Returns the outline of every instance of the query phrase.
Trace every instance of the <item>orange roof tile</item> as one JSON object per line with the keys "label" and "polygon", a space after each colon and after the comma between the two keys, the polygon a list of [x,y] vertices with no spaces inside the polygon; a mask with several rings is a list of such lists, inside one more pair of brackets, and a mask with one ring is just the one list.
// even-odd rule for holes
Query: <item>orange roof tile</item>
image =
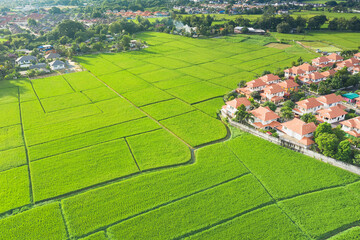
{"label": "orange roof tile", "polygon": [[277,84],[272,84],[267,86],[264,89],[264,93],[273,94],[283,92],[285,91]]}
{"label": "orange roof tile", "polygon": [[343,59],[344,58],[339,55],[335,53],[333,53],[327,56],[327,58],[331,60],[338,61],[342,61]]}
{"label": "orange roof tile", "polygon": [[251,102],[245,97],[240,97],[242,98],[237,98],[230,101],[227,101],[226,104],[230,106],[231,106],[236,109],[242,105],[244,105],[246,107],[251,105]]}
{"label": "orange roof tile", "polygon": [[294,132],[299,134],[299,135],[303,136],[310,133],[314,132],[316,130],[316,126],[313,122],[309,123],[305,123],[305,122],[297,118],[294,118],[293,120],[283,123],[282,122],[282,126],[287,128]]}
{"label": "orange roof tile", "polygon": [[326,57],[323,56],[316,58],[311,61],[314,62],[318,64],[326,62],[327,62],[330,60]]}
{"label": "orange roof tile", "polygon": [[322,103],[329,105],[333,103],[335,103],[340,102],[344,100],[342,96],[338,95],[337,95],[334,93],[326,95],[325,95],[317,98],[315,99]]}
{"label": "orange roof tile", "polygon": [[260,79],[265,82],[269,82],[281,80],[280,77],[273,74],[268,74],[266,75],[265,75],[259,78]]}
{"label": "orange roof tile", "polygon": [[318,112],[320,116],[325,117],[331,119],[342,116],[347,114],[347,112],[343,110],[339,107],[337,106],[336,106],[326,109],[319,110]]}
{"label": "orange roof tile", "polygon": [[315,143],[311,138],[307,137],[303,137],[299,142],[303,144],[304,145],[308,146],[311,145]]}
{"label": "orange roof tile", "polygon": [[318,68],[314,67],[311,65],[307,63],[305,63],[297,67],[304,71],[310,71],[308,72],[314,71],[318,70],[316,69]]}
{"label": "orange roof tile", "polygon": [[311,98],[303,100],[295,103],[297,104],[297,105],[302,108],[307,109],[316,108],[314,107],[322,106],[323,104],[314,98]]}
{"label": "orange roof tile", "polygon": [[253,80],[247,83],[247,86],[251,88],[254,88],[267,85],[265,82],[260,79],[256,79],[254,80]]}
{"label": "orange roof tile", "polygon": [[355,128],[360,129],[360,116],[355,118],[354,118],[340,122],[341,125],[343,125],[347,126],[351,128]]}
{"label": "orange roof tile", "polygon": [[280,85],[278,86],[285,88],[290,88],[297,87],[300,85],[298,84],[294,81],[290,79],[288,80],[283,81],[277,84]]}
{"label": "orange roof tile", "polygon": [[265,121],[274,120],[279,118],[279,116],[268,107],[260,107],[254,110],[250,111],[254,116],[255,117],[261,120],[261,121]]}

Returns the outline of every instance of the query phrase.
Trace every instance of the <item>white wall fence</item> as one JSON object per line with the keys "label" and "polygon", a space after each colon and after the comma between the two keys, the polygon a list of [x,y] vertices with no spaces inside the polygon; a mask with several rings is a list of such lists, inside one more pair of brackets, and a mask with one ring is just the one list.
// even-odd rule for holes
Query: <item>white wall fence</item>
{"label": "white wall fence", "polygon": [[360,176],[360,168],[354,165],[349,164],[323,155],[306,148],[302,145],[280,137],[278,138],[269,135],[265,133],[263,133],[255,129],[240,123],[235,122],[229,119],[229,124],[242,130],[249,133],[281,146],[283,146],[301,153],[308,156],[316,159],[343,169],[356,174]]}

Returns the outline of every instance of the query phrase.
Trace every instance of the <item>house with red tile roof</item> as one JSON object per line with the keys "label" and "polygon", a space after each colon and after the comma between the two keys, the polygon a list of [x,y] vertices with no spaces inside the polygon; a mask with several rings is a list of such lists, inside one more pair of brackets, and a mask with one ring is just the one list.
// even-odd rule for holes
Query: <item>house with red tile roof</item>
{"label": "house with red tile roof", "polygon": [[344,101],[344,99],[341,95],[337,95],[334,93],[332,94],[330,94],[318,97],[316,100],[322,103],[324,109],[339,105],[340,104]]}
{"label": "house with red tile roof", "polygon": [[276,120],[280,117],[268,107],[260,107],[256,109],[249,112],[254,116],[254,120],[251,124],[256,128],[264,129],[275,128],[276,126],[280,126],[280,123]]}
{"label": "house with red tile roof", "polygon": [[240,97],[242,98],[237,98],[230,101],[228,101],[225,103],[227,104],[222,107],[221,111],[224,116],[230,116],[231,118],[235,117],[236,112],[238,111],[237,109],[242,105],[244,105],[247,111],[250,109],[251,103],[246,97]]}
{"label": "house with red tile roof", "polygon": [[322,109],[318,111],[317,120],[321,122],[334,123],[341,121],[343,121],[345,118],[345,114],[346,116],[347,112],[343,110],[343,107],[339,107],[343,105],[337,105],[326,109]]}
{"label": "house with red tile roof", "polygon": [[293,112],[297,114],[302,116],[303,114],[310,113],[314,114],[323,107],[323,103],[319,102],[316,98],[309,98],[304,100],[296,102],[296,106],[293,110]]}
{"label": "house with red tile roof", "polygon": [[265,87],[263,93],[260,94],[262,98],[262,100],[266,101],[270,101],[276,103],[278,103],[284,100],[284,96],[285,92],[279,85],[280,84],[272,84]]}
{"label": "house with red tile roof", "polygon": [[340,123],[342,126],[342,130],[349,135],[353,136],[354,137],[359,137],[360,135],[360,116],[355,118],[354,118],[340,122]]}
{"label": "house with red tile roof", "polygon": [[294,80],[290,79],[283,81],[277,84],[284,90],[284,95],[286,96],[290,94],[291,92],[298,91],[299,87],[299,83],[298,85]]}
{"label": "house with red tile roof", "polygon": [[323,76],[327,78],[331,76],[335,75],[336,71],[334,69],[330,69],[330,70],[322,72],[321,73]]}
{"label": "house with red tile roof", "polygon": [[317,68],[307,63],[305,63],[297,67],[299,68],[305,72],[305,74],[310,74],[317,71]]}
{"label": "house with red tile roof", "polygon": [[360,67],[354,67],[352,73],[353,74],[355,75],[356,74],[360,73]]}
{"label": "house with red tile roof", "polygon": [[356,59],[360,60],[360,51],[358,54],[357,52],[354,56]]}
{"label": "house with red tile roof", "polygon": [[329,62],[334,63],[343,61],[344,59],[343,57],[335,53],[333,53],[327,56],[327,57],[329,60]]}
{"label": "house with red tile roof", "polygon": [[326,78],[322,73],[318,72],[314,72],[309,74],[299,79],[304,83],[307,84],[315,83],[318,83],[322,81],[326,80]]}
{"label": "house with red tile roof", "polygon": [[264,80],[258,79],[254,79],[256,80],[253,80],[247,83],[247,87],[248,87],[250,91],[260,91],[264,89],[267,85],[268,84],[263,81]]}
{"label": "house with red tile roof", "polygon": [[261,80],[267,84],[271,84],[280,82],[281,81],[280,77],[273,74],[269,74],[265,75],[259,78]]}
{"label": "house with red tile roof", "polygon": [[284,70],[284,74],[285,78],[296,78],[294,77],[299,76],[301,77],[305,75],[306,73],[306,72],[298,67],[294,66],[292,68],[286,69]]}
{"label": "house with red tile roof", "polygon": [[317,58],[316,58],[312,60],[312,65],[318,68],[322,68],[327,67],[332,65],[332,64],[328,58],[324,56],[322,56]]}
{"label": "house with red tile roof", "polygon": [[302,144],[306,146],[309,146],[315,143],[312,139],[313,135],[316,129],[316,125],[313,122],[309,123],[305,123],[305,122],[297,118],[294,118],[293,120],[280,124],[282,125],[276,129],[278,129],[282,132],[289,136],[294,138],[300,142]]}

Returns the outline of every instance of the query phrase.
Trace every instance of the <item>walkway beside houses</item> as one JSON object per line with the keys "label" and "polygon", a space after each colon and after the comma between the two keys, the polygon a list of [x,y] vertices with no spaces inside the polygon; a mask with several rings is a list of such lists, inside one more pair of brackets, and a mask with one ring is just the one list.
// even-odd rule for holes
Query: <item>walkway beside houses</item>
{"label": "walkway beside houses", "polygon": [[360,167],[343,162],[323,155],[313,151],[305,148],[304,146],[297,143],[288,139],[281,137],[277,138],[261,132],[255,129],[240,123],[235,122],[229,119],[229,124],[234,127],[241,129],[241,130],[252,134],[265,140],[269,141],[278,145],[283,146],[301,153],[308,156],[324,162],[340,168],[353,173],[360,175]]}

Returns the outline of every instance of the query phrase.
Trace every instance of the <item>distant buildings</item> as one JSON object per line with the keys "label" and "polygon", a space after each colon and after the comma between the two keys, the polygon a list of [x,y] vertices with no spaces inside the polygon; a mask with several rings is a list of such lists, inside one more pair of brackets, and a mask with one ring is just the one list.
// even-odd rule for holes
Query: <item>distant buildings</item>
{"label": "distant buildings", "polygon": [[17,64],[22,68],[26,68],[31,66],[29,65],[33,65],[33,63],[37,62],[37,58],[33,56],[29,55],[25,55],[27,56],[23,56],[16,59],[15,62]]}

